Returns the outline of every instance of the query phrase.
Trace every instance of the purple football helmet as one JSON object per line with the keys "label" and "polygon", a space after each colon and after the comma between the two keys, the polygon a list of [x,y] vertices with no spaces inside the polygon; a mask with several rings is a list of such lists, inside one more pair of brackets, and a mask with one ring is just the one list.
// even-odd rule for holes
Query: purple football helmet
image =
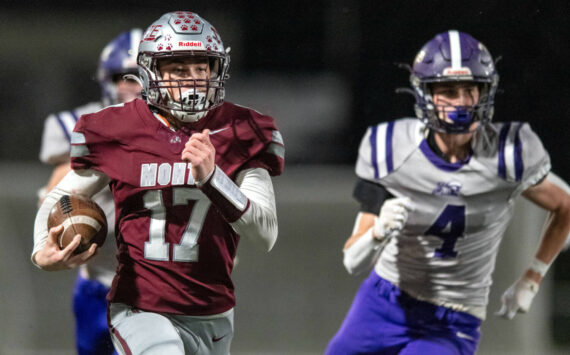
{"label": "purple football helmet", "polygon": [[[498,86],[499,76],[495,68],[495,64],[489,52],[483,44],[466,33],[451,30],[437,35],[423,46],[414,60],[410,81],[416,101],[415,107],[416,115],[431,128],[439,132],[460,134],[469,132],[473,122],[479,122],[479,128],[491,121],[494,109],[494,97]],[[472,106],[456,106],[451,110],[444,107],[438,107],[434,104],[431,87],[434,82],[463,82],[461,81],[478,83],[480,95],[478,103]],[[447,115],[448,121],[440,119],[438,113],[442,111],[453,111]]]}
{"label": "purple football helmet", "polygon": [[109,105],[118,103],[117,89],[116,84],[117,80],[121,80],[123,75],[128,74],[137,74],[138,70],[137,61],[138,47],[142,37],[142,29],[135,28],[122,33],[106,45],[101,53],[97,73],[97,78],[102,90],[102,100],[105,105]]}

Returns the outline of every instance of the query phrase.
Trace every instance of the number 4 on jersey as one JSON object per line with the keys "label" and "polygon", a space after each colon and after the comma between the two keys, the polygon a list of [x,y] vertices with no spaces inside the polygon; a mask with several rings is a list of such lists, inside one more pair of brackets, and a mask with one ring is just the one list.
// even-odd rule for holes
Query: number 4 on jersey
{"label": "number 4 on jersey", "polygon": [[423,234],[428,235],[433,235],[443,239],[443,243],[441,247],[435,250],[434,257],[445,258],[457,257],[457,253],[454,249],[458,238],[464,236],[465,226],[465,206],[455,205],[447,205],[439,216],[429,229]]}

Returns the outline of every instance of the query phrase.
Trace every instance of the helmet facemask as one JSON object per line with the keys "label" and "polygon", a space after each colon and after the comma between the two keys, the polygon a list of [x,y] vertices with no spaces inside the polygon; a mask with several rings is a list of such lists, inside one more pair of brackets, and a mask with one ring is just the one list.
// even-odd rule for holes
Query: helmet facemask
{"label": "helmet facemask", "polygon": [[[163,79],[159,69],[158,63],[161,58],[159,57],[154,58],[142,57],[139,63],[150,62],[150,67],[143,66],[145,73],[149,77],[148,82],[147,99],[152,105],[165,111],[184,123],[190,123],[195,122],[204,117],[209,110],[219,106],[224,102],[225,90],[223,77],[227,77],[227,74],[223,73],[218,70],[224,66],[219,64],[225,62],[226,69],[229,61],[218,58],[208,57],[210,69],[210,78],[206,79],[192,79],[170,80]],[[184,58],[185,56],[181,53],[177,53],[176,57]],[[179,97],[178,101],[173,97]]]}
{"label": "helmet facemask", "polygon": [[[423,91],[416,87],[414,91],[416,98],[415,110],[416,116],[422,120],[428,127],[440,133],[461,134],[473,132],[491,121],[493,114],[493,101],[490,100],[489,90],[491,85],[484,83],[478,83],[479,97],[478,101],[472,105],[462,105],[440,104],[436,105],[433,100],[433,83],[423,83]],[[449,82],[459,82],[454,80]],[[473,123],[479,123],[474,126]]]}

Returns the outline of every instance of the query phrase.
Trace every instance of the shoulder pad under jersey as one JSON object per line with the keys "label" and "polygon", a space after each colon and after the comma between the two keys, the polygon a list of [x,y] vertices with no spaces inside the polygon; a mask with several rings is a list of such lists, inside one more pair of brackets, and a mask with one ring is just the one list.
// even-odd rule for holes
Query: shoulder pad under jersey
{"label": "shoulder pad under jersey", "polygon": [[370,181],[379,180],[396,170],[418,147],[421,142],[424,138],[425,126],[422,122],[414,118],[407,118],[394,121],[386,122],[368,128],[360,144],[356,167],[356,172],[357,176]]}
{"label": "shoulder pad under jersey", "polygon": [[251,161],[247,165],[247,167],[263,167],[273,176],[279,175],[283,172],[285,151],[284,142],[281,134],[277,127],[273,118],[262,114],[252,109],[234,104],[226,105],[226,107],[235,111],[233,124],[237,138],[244,153],[252,157]]}
{"label": "shoulder pad under jersey", "polygon": [[497,175],[507,181],[521,183],[523,190],[532,185],[540,181],[550,171],[551,167],[550,158],[540,139],[532,129],[528,123],[520,122],[508,122],[500,124],[498,131]]}

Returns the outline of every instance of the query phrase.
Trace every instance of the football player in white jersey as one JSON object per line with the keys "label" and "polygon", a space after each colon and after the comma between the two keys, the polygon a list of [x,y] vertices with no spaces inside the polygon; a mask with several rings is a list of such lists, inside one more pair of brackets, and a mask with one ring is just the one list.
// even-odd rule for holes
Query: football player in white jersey
{"label": "football player in white jersey", "polygon": [[[137,73],[136,54],[142,34],[141,29],[132,29],[122,33],[105,46],[100,56],[97,74],[97,78],[102,90],[101,101],[89,103],[72,110],[49,115],[45,121],[40,156],[41,162],[55,166],[53,172],[46,186],[40,190],[40,203],[43,198],[70,170],[70,139],[76,122],[80,116],[98,111],[107,106],[133,100],[141,95],[141,87],[137,82],[123,79],[124,75]],[[110,192],[107,187],[94,197],[95,201],[104,209],[108,222],[108,232],[107,243],[98,251],[98,256],[86,264],[81,265],[73,294],[73,308],[76,325],[76,346],[79,354],[115,354],[109,332],[106,315],[107,303],[105,298],[114,276],[117,263],[115,255],[116,251],[114,240],[114,205]]]}
{"label": "football player in white jersey", "polygon": [[363,283],[341,327],[328,346],[326,354],[473,354],[478,347],[480,323],[485,319],[492,274],[500,242],[512,216],[515,197],[521,195],[551,213],[534,258],[502,298],[503,306],[499,314],[511,320],[517,312],[527,312],[545,273],[563,247],[570,228],[570,196],[547,178],[551,167],[549,156],[538,137],[525,122],[492,123],[494,99],[499,77],[490,54],[483,44],[466,33],[449,31],[437,35],[423,46],[410,69],[412,90],[416,99],[415,111],[419,119],[406,118],[379,124],[368,129],[361,142],[356,168],[358,180],[353,194],[361,206],[353,231],[344,248],[344,265],[350,274],[373,270]]}

